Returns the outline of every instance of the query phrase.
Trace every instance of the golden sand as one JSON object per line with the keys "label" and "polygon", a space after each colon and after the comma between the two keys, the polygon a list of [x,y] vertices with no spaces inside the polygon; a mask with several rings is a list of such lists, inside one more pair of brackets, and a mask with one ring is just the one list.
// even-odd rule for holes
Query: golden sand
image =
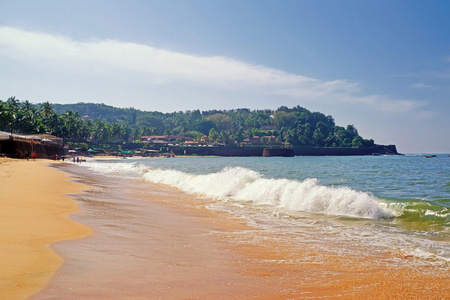
{"label": "golden sand", "polygon": [[63,263],[63,259],[48,247],[56,241],[78,238],[91,234],[92,230],[88,227],[70,220],[68,214],[79,211],[76,203],[65,194],[76,193],[88,187],[69,181],[69,175],[45,166],[49,161],[37,160],[16,160],[4,158],[0,158],[0,251],[1,255],[0,264],[0,294],[2,299],[23,299],[44,288],[47,283]]}

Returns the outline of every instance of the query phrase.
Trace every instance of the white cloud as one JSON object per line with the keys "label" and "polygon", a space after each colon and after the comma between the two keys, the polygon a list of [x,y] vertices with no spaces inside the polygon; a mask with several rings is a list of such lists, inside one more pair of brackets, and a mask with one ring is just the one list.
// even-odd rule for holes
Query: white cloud
{"label": "white cloud", "polygon": [[253,65],[230,58],[218,56],[198,56],[159,49],[146,45],[110,40],[92,40],[84,42],[75,41],[65,37],[41,33],[30,32],[15,28],[7,27],[0,27],[0,55],[40,66],[42,68],[52,68],[60,71],[76,73],[82,76],[94,76],[111,77],[117,80],[141,82],[152,85],[170,85],[178,82],[202,87],[213,88],[225,91],[232,90],[239,90],[252,91],[256,95],[282,95],[305,101],[337,102],[360,103],[380,111],[403,112],[423,106],[428,103],[410,100],[398,100],[378,95],[361,96],[362,92],[358,84],[345,80],[324,81],[309,77],[290,73],[258,65]]}
{"label": "white cloud", "polygon": [[426,120],[434,118],[437,114],[435,111],[424,110],[426,111],[421,111],[416,113],[415,116],[414,116],[416,120]]}
{"label": "white cloud", "polygon": [[423,89],[432,88],[432,86],[422,83],[414,83],[416,84],[412,84],[411,87],[415,89]]}
{"label": "white cloud", "polygon": [[[370,95],[368,96],[360,97],[353,101],[356,102],[362,102],[374,109],[387,112],[395,112],[402,113],[410,111],[414,109],[428,105],[428,101],[422,101],[403,99],[396,99],[394,100],[387,96],[381,95]],[[351,98],[348,100],[351,101]]]}
{"label": "white cloud", "polygon": [[113,40],[94,40],[87,42],[76,42],[63,37],[40,33],[32,33],[17,29],[3,26],[0,30],[0,52],[16,59],[44,62],[43,61],[62,66],[77,69],[84,66],[91,65],[88,69],[92,69],[92,64],[113,69],[118,73],[124,70],[146,74],[150,77],[154,76],[163,77],[166,81],[183,80],[209,85],[237,84],[245,85],[249,84],[259,86],[264,85],[281,86],[307,83],[318,81],[314,79],[277,70],[248,64],[224,57],[213,56],[209,57],[203,57],[168,51],[140,44],[121,42]]}

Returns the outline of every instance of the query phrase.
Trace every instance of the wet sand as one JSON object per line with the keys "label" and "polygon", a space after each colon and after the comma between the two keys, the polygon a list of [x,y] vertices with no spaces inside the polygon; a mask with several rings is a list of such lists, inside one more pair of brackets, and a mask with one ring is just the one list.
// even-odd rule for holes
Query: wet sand
{"label": "wet sand", "polygon": [[[122,180],[89,174],[86,169],[68,165],[56,165],[78,178],[79,183],[89,184],[95,188],[74,196],[85,213],[74,216],[75,220],[94,228],[95,234],[82,239],[56,243],[52,248],[66,258],[66,262],[47,287],[33,299],[59,299],[63,295],[65,299],[227,299],[231,298],[248,299],[302,299],[306,298],[359,299],[446,299],[450,293],[450,278],[448,266],[443,268],[427,266],[419,267],[408,262],[414,258],[402,257],[397,253],[372,251],[363,255],[342,251],[326,251],[318,244],[291,242],[301,240],[299,236],[279,238],[276,234],[255,228],[225,212],[212,211],[205,208],[205,201],[173,189],[136,180]],[[332,246],[343,249],[352,245],[337,244]]]}
{"label": "wet sand", "polygon": [[63,263],[63,259],[49,248],[50,244],[56,241],[86,236],[92,232],[87,226],[69,220],[69,214],[79,211],[76,202],[64,194],[78,192],[88,187],[68,181],[69,176],[65,173],[46,167],[49,161],[37,160],[16,160],[4,158],[0,158],[0,282],[0,299],[23,299],[44,288],[47,283]]}
{"label": "wet sand", "polygon": [[[37,294],[33,299],[60,299],[62,295],[68,299],[190,299],[198,297],[202,299],[226,299],[234,295],[244,299],[260,295],[270,298],[279,294],[279,288],[268,279],[256,277],[240,272],[236,263],[243,259],[239,254],[232,252],[226,242],[219,239],[214,232],[227,230],[215,221],[204,219],[209,217],[203,209],[199,207],[199,213],[180,205],[176,210],[173,202],[192,200],[179,192],[154,185],[148,191],[148,184],[137,181],[124,181],[118,182],[114,179],[87,174],[85,169],[69,165],[71,174],[77,174],[81,182],[94,186],[95,188],[75,197],[85,213],[77,215],[74,219],[93,228],[96,234],[77,241],[66,241],[54,244],[52,248],[66,258],[66,262],[52,280],[46,289]],[[63,164],[57,168],[67,168]]]}
{"label": "wet sand", "polygon": [[[94,187],[79,194],[73,195],[83,213],[72,214],[70,218],[93,229],[94,234],[75,240],[66,240],[52,244],[51,248],[66,260],[44,288],[35,294],[32,299],[273,299],[329,298],[334,299],[446,299],[450,293],[449,266],[442,268],[409,264],[410,257],[403,257],[396,253],[384,251],[368,251],[363,256],[351,251],[324,251],[319,238],[317,244],[302,240],[302,236],[285,236],[281,238],[275,233],[252,227],[243,221],[225,212],[212,211],[205,208],[206,200],[187,195],[177,190],[136,180],[120,180],[89,173],[86,168],[70,164],[54,164],[55,168],[69,173],[76,181]],[[343,250],[353,245],[336,244],[330,247]]]}

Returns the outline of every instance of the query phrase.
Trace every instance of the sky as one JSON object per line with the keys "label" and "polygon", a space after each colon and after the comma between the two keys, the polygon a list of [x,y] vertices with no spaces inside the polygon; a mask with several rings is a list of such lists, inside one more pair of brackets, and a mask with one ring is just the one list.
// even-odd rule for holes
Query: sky
{"label": "sky", "polygon": [[384,0],[188,0],[126,0],[66,0],[0,0],[0,100],[6,101],[11,96],[34,103],[50,102],[63,104],[83,102],[102,103],[118,107],[133,107],[141,110],[171,112],[175,111],[248,108],[253,109],[276,109],[281,106],[299,106],[333,116],[338,126],[355,125],[361,136],[381,144],[395,144],[400,153],[450,153],[450,17],[450,1]]}

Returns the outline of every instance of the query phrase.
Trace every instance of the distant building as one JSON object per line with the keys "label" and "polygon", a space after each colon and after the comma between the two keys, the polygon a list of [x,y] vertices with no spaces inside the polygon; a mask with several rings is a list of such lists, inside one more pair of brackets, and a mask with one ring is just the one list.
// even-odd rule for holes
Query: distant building
{"label": "distant building", "polygon": [[178,143],[183,143],[191,141],[193,141],[193,138],[184,136],[142,136],[141,139],[144,142],[152,144],[164,145]]}
{"label": "distant building", "polygon": [[204,141],[186,141],[184,144],[188,146],[204,146],[208,145],[208,142]]}
{"label": "distant building", "polygon": [[274,125],[263,125],[259,128],[262,130],[276,130],[276,126]]}
{"label": "distant building", "polygon": [[282,145],[282,143],[277,141],[275,136],[265,136],[261,137],[257,136],[253,136],[252,138],[248,139],[244,139],[242,143],[244,145]]}

